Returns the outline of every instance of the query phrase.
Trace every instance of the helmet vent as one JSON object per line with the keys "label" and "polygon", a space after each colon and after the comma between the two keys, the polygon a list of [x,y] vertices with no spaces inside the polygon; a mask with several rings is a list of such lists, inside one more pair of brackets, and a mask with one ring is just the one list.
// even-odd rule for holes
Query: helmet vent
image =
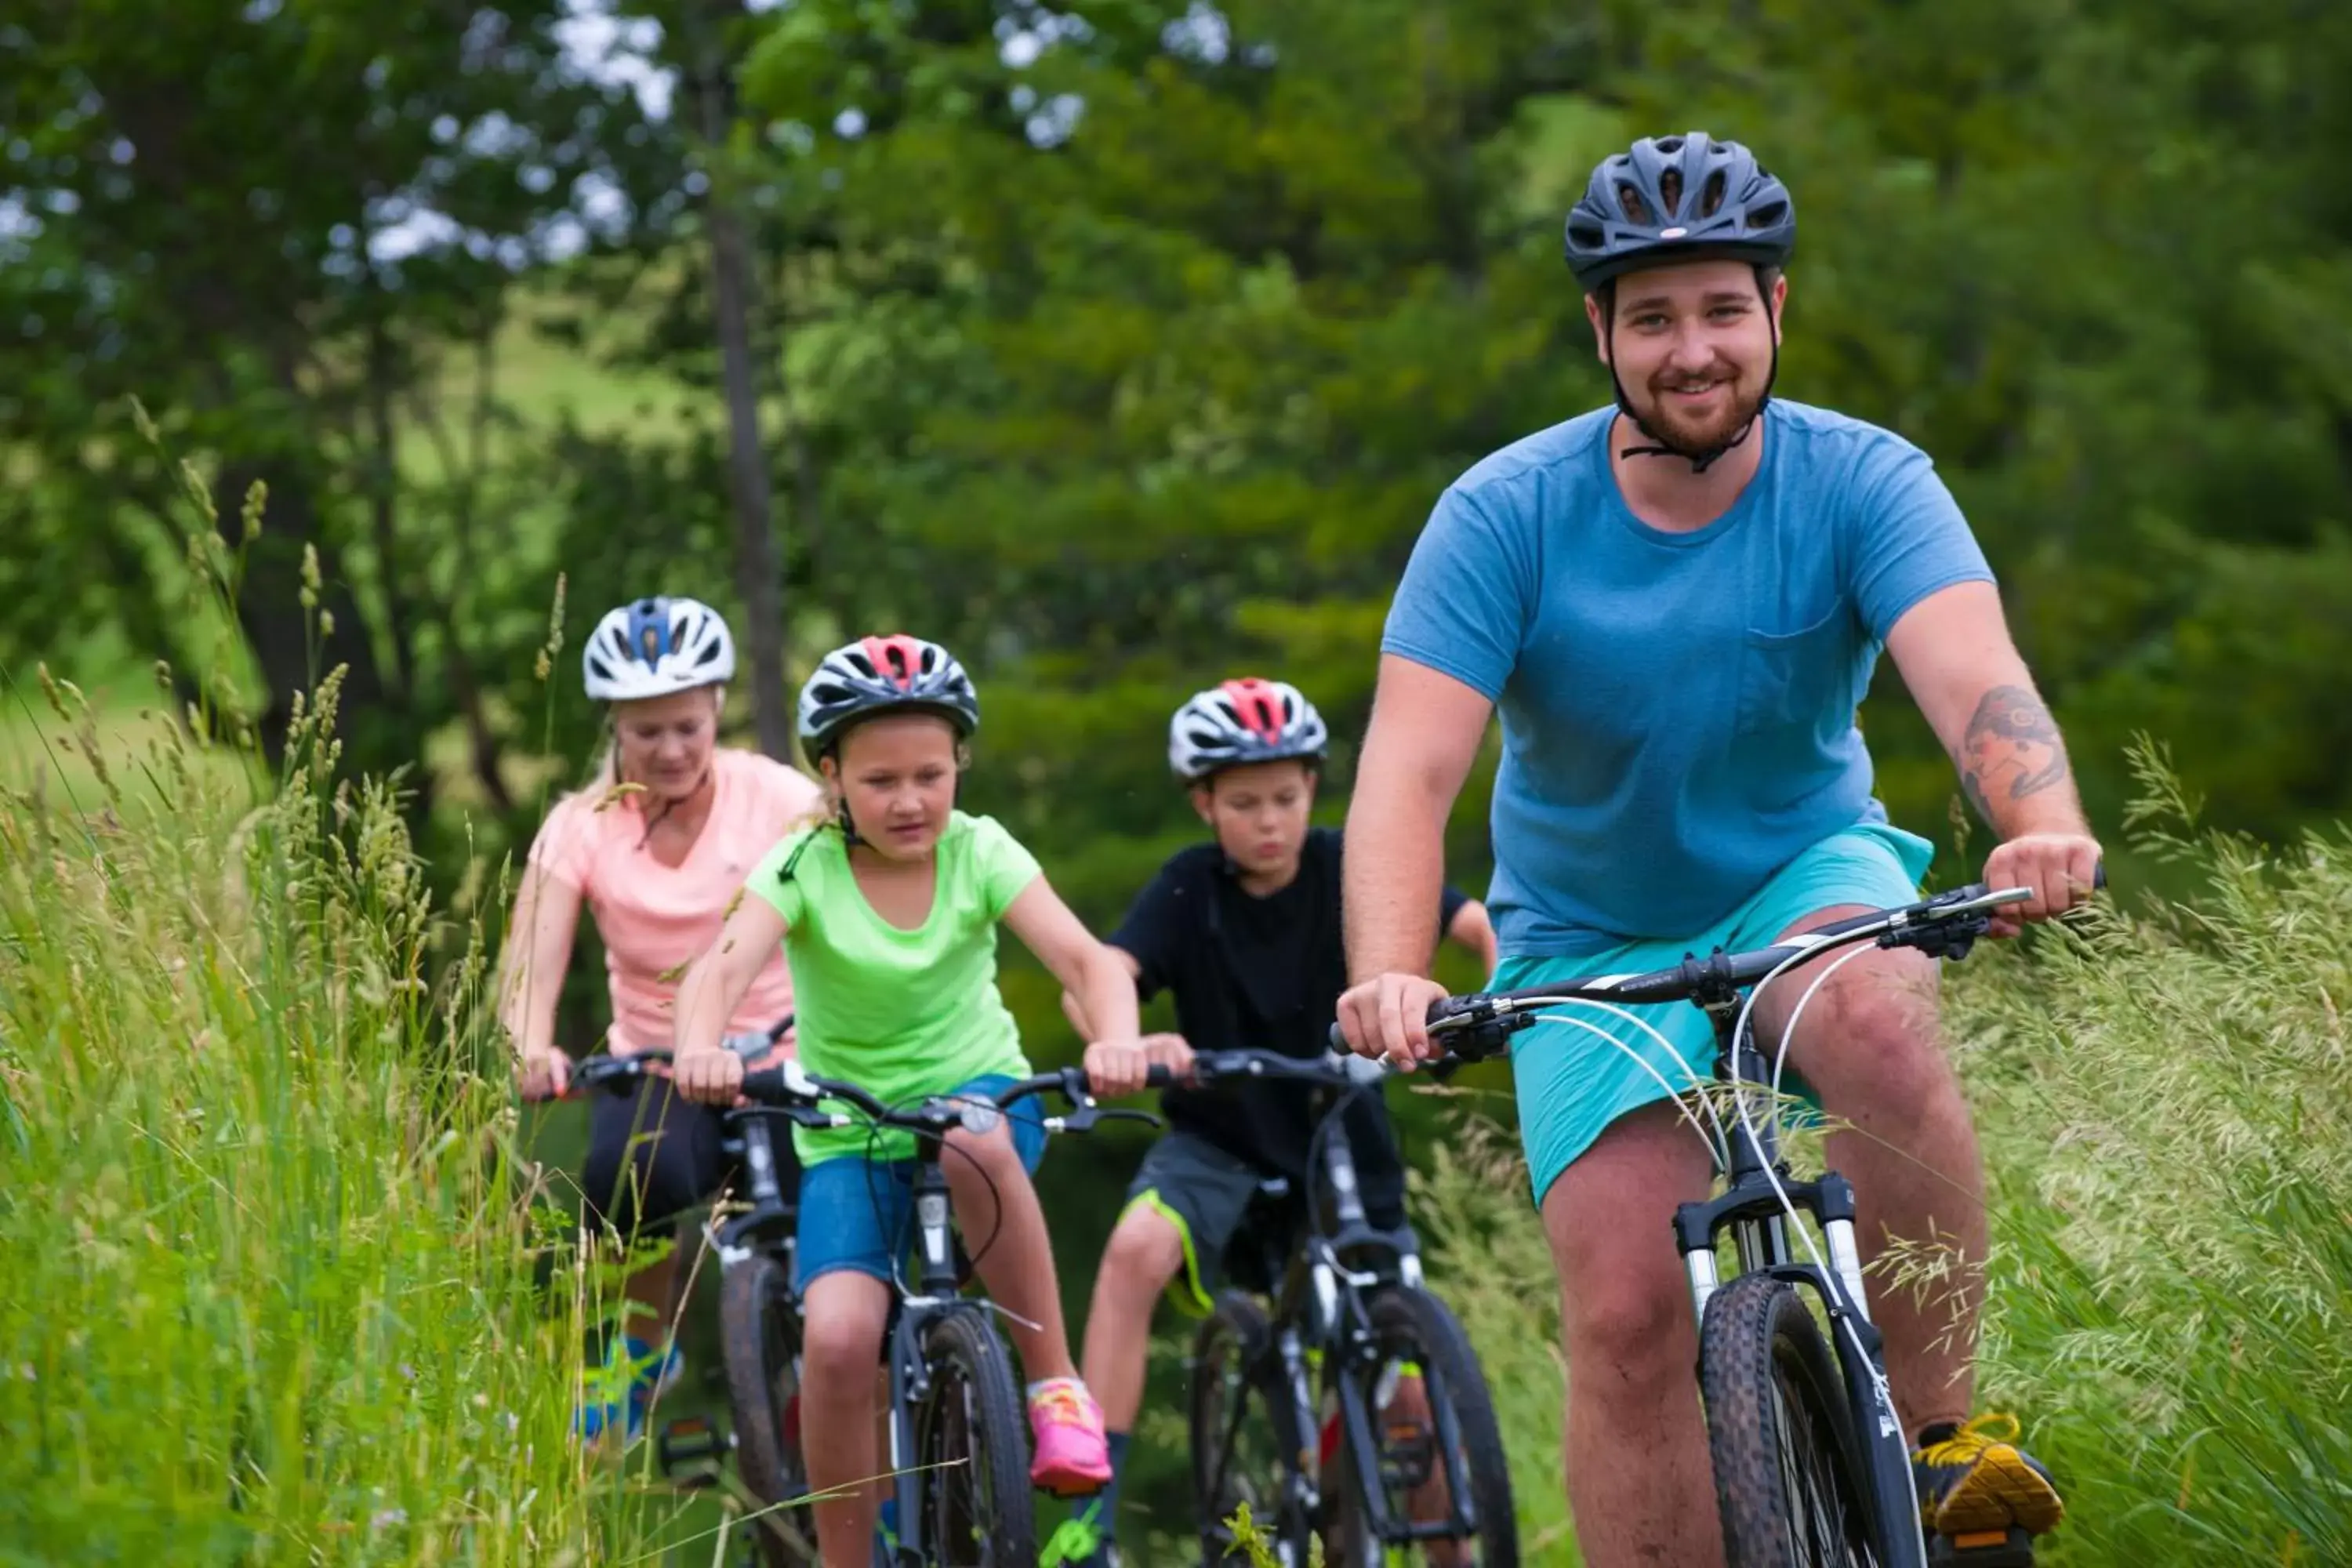
{"label": "helmet vent", "polygon": [[1682,174],[1678,168],[1669,167],[1661,173],[1659,183],[1660,195],[1666,209],[1666,216],[1671,216],[1679,213],[1682,205],[1683,184]]}
{"label": "helmet vent", "polygon": [[1696,217],[1700,219],[1712,218],[1720,209],[1727,190],[1727,175],[1725,171],[1718,169],[1710,173],[1702,189]]}
{"label": "helmet vent", "polygon": [[1657,221],[1652,214],[1648,204],[1640,192],[1632,184],[1621,182],[1617,186],[1620,207],[1628,222],[1641,226],[1653,226]]}
{"label": "helmet vent", "polygon": [[1774,227],[1784,222],[1789,209],[1787,203],[1769,203],[1748,210],[1747,216],[1747,226],[1751,229],[1767,229]]}
{"label": "helmet vent", "polygon": [[1675,135],[1659,139],[1655,143],[1656,150],[1661,153],[1671,156],[1679,153],[1685,144],[1685,139],[1681,136]]}

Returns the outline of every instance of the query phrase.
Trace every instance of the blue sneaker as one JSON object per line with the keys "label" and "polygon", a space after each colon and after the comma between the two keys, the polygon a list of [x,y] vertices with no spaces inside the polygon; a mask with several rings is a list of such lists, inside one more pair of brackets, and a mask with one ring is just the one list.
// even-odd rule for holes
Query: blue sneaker
{"label": "blue sneaker", "polygon": [[644,1437],[646,1415],[655,1398],[682,1376],[683,1358],[674,1343],[660,1351],[634,1336],[623,1336],[610,1345],[604,1365],[585,1372],[576,1428],[584,1441],[594,1442],[617,1424],[622,1425],[624,1446],[634,1444]]}

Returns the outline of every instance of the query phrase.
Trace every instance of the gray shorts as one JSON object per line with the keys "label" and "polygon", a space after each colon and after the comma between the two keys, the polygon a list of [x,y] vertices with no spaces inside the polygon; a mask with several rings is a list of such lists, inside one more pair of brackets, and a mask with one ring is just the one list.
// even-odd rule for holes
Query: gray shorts
{"label": "gray shorts", "polygon": [[1223,1279],[1226,1251],[1268,1178],[1255,1168],[1196,1135],[1179,1129],[1165,1135],[1150,1151],[1129,1188],[1125,1213],[1145,1206],[1173,1225],[1183,1245],[1183,1268],[1168,1287],[1168,1300],[1188,1316],[1207,1317],[1214,1309],[1214,1296]]}

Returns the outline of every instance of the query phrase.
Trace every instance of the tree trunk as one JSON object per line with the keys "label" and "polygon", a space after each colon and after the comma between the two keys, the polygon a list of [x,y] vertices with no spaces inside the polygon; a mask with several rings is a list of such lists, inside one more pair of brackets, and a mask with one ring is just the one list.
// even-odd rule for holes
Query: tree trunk
{"label": "tree trunk", "polygon": [[[783,673],[783,611],[781,556],[772,519],[772,496],[760,423],[758,371],[751,322],[754,284],[749,243],[722,169],[711,166],[704,215],[709,243],[712,299],[730,423],[730,486],[734,519],[736,590],[744,607],[743,647],[748,658],[755,727],[761,749],[772,757],[789,761],[793,753],[793,721]],[[703,138],[709,152],[723,156],[732,113],[730,85],[719,52],[705,26],[696,85]]]}
{"label": "tree trunk", "polygon": [[[272,764],[283,760],[294,693],[310,690],[337,664],[348,665],[337,733],[343,743],[346,775],[383,774],[403,762],[412,763],[405,702],[388,687],[349,582],[322,548],[317,606],[333,616],[332,633],[312,646],[312,612],[302,605],[304,546],[325,543],[310,479],[295,463],[249,459],[226,463],[213,490],[222,534],[236,550],[246,494],[256,479],[267,483],[267,506],[260,535],[244,545],[246,564],[236,612],[267,691],[265,710],[257,716],[258,737]],[[412,768],[413,810],[419,820],[430,807],[430,775]]]}

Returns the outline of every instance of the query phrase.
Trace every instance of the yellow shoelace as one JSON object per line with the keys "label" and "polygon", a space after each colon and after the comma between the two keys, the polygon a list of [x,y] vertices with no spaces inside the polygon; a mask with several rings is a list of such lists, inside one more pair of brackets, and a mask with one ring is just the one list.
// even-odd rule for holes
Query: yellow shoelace
{"label": "yellow shoelace", "polygon": [[1080,1384],[1069,1379],[1057,1379],[1042,1385],[1029,1401],[1032,1414],[1049,1424],[1091,1426],[1088,1398]]}
{"label": "yellow shoelace", "polygon": [[2022,1429],[2014,1415],[2000,1412],[1989,1412],[1968,1422],[1952,1436],[1921,1449],[1916,1458],[1930,1467],[1968,1464],[1995,1445],[2013,1444]]}

